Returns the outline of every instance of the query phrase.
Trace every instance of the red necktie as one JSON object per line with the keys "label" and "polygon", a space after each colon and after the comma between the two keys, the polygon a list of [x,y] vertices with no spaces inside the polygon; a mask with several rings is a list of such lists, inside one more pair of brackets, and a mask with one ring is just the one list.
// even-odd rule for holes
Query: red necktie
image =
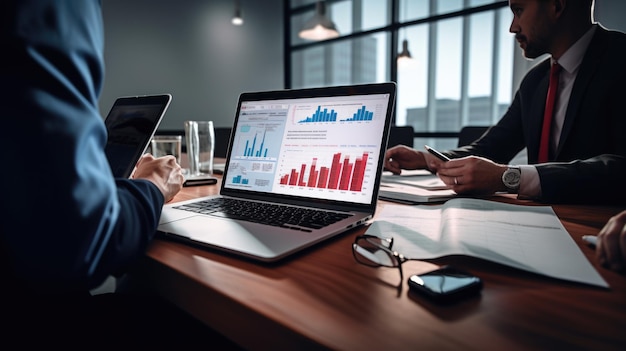
{"label": "red necktie", "polygon": [[559,75],[561,67],[558,63],[554,63],[551,68],[548,92],[544,115],[541,138],[539,150],[538,163],[543,163],[548,162],[549,158],[550,140],[550,133],[553,116],[553,113],[558,89]]}

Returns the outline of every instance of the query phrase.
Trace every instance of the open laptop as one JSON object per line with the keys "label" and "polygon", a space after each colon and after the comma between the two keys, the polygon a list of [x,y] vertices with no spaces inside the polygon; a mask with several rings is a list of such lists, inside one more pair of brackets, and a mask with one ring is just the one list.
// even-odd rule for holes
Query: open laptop
{"label": "open laptop", "polygon": [[125,178],[130,177],[139,158],[144,154],[168,107],[172,98],[170,94],[121,97],[117,98],[104,121],[107,129],[108,137],[105,152],[114,176]]}
{"label": "open laptop", "polygon": [[[396,93],[395,82],[346,86],[242,93],[239,97],[219,195],[164,205],[158,229],[159,235],[265,262],[274,262],[364,223],[374,215]],[[253,204],[246,214],[236,215],[221,207],[211,208],[212,201],[245,207],[240,203]],[[292,219],[294,215],[284,216],[268,213],[285,211],[285,207],[295,208],[296,212],[323,212],[324,214],[296,220]],[[260,223],[251,221],[255,216]]]}

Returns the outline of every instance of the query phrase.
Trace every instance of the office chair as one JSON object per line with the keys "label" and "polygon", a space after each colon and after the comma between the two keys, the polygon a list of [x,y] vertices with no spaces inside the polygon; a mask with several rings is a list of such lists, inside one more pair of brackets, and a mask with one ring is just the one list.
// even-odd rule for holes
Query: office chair
{"label": "office chair", "polygon": [[483,135],[485,131],[490,127],[487,126],[466,126],[461,129],[459,134],[457,147],[468,145]]}
{"label": "office chair", "polygon": [[414,147],[414,128],[411,126],[391,126],[390,132],[388,141],[387,148],[390,148],[397,145],[405,145],[410,147]]}
{"label": "office chair", "polygon": [[214,127],[215,139],[215,144],[214,157],[222,158],[226,157],[230,136],[232,128],[230,127]]}

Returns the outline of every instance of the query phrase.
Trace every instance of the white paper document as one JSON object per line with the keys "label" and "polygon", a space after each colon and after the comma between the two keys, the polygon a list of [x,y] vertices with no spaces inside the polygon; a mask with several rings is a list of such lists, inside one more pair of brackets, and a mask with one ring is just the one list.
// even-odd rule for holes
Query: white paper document
{"label": "white paper document", "polygon": [[404,170],[401,175],[395,175],[388,172],[384,172],[381,179],[381,183],[390,185],[395,184],[399,184],[407,186],[413,186],[431,190],[439,190],[448,189],[445,183],[436,175],[426,170],[412,170],[408,171]]}
{"label": "white paper document", "polygon": [[386,200],[413,204],[435,202],[442,202],[455,197],[457,194],[452,190],[447,187],[439,177],[425,170],[417,170],[413,171],[403,171],[401,175],[394,175],[390,173],[383,174],[379,193],[380,198]]}
{"label": "white paper document", "polygon": [[394,238],[394,249],[411,259],[432,259],[449,255],[465,255],[472,256],[555,278],[609,288],[608,284],[593,267],[570,236],[550,206],[529,206],[508,204],[485,200],[464,198],[449,199],[445,204],[424,206],[386,205],[376,216],[366,233],[377,236]]}

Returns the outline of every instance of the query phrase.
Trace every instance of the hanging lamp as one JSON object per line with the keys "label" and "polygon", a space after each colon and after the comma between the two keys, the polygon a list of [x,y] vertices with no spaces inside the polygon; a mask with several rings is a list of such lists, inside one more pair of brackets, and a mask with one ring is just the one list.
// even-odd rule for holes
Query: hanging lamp
{"label": "hanging lamp", "polygon": [[408,40],[406,39],[405,38],[402,42],[402,51],[398,54],[397,59],[398,63],[402,62],[403,61],[411,60],[413,58],[412,57],[409,50],[408,49]]}
{"label": "hanging lamp", "polygon": [[[408,49],[408,41],[406,38],[406,28],[405,26],[402,30],[402,31],[404,38],[402,42],[402,51],[398,54],[397,59],[397,63],[399,64],[403,64],[411,61],[412,57],[409,50]],[[408,0],[405,0],[403,17],[407,17],[408,15]]]}
{"label": "hanging lamp", "polygon": [[299,33],[299,37],[304,39],[317,41],[331,39],[339,36],[339,33],[334,23],[327,18],[325,4],[322,0],[316,3],[316,10],[314,16],[305,23]]}
{"label": "hanging lamp", "polygon": [[235,8],[234,15],[231,21],[232,24],[238,26],[243,25],[244,22],[243,19],[241,11],[240,1],[239,0],[235,0]]}

